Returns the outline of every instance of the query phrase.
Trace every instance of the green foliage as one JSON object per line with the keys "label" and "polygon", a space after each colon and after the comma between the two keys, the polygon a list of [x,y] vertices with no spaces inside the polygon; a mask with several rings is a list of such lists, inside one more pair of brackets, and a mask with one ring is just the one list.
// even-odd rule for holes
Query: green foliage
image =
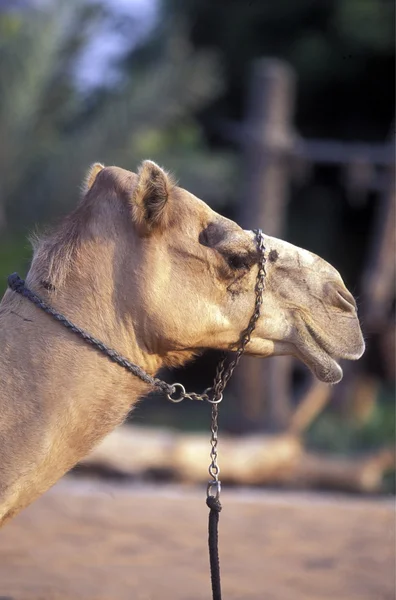
{"label": "green foliage", "polygon": [[307,435],[307,443],[320,450],[341,453],[345,453],[367,449],[373,449],[394,444],[395,440],[396,409],[394,401],[394,390],[382,387],[378,400],[374,406],[369,419],[363,424],[357,419],[335,411],[330,408],[322,413],[312,425]]}
{"label": "green foliage", "polygon": [[394,2],[390,0],[338,0],[335,5],[334,24],[338,32],[343,39],[348,41],[353,47],[367,51],[383,52],[385,53],[394,48]]}
{"label": "green foliage", "polygon": [[21,234],[10,237],[11,236],[6,236],[0,239],[0,298],[1,298],[7,286],[7,276],[16,271],[23,277],[26,274],[31,256],[31,247],[25,236]]}
{"label": "green foliage", "polygon": [[[393,385],[389,388],[383,386],[369,418],[362,424],[358,419],[341,414],[330,407],[317,418],[307,433],[306,442],[308,446],[324,452],[334,453],[342,455],[358,454],[364,452],[374,452],[381,448],[394,447],[396,436],[396,408],[394,400],[394,390]],[[384,493],[396,494],[396,476],[395,469],[391,468],[385,475],[382,487]]]}
{"label": "green foliage", "polygon": [[91,95],[77,91],[72,75],[80,51],[88,39],[93,23],[102,17],[101,12],[82,3],[57,0],[46,13],[31,11],[14,14],[0,14],[2,60],[0,64],[0,207],[13,227],[45,221],[68,210],[76,202],[81,181],[90,163],[97,161],[135,169],[142,159],[149,157],[176,171],[182,184],[211,202],[224,203],[234,188],[235,165],[229,153],[210,154],[198,125],[193,115],[222,91],[222,80],[220,66],[214,52],[193,50],[181,25],[162,31],[161,43],[144,63],[131,60],[124,67],[124,78],[118,86],[110,90],[100,90]]}
{"label": "green foliage", "polygon": [[29,222],[34,218],[36,205],[42,203],[42,197],[35,199],[32,188],[32,177],[50,157],[62,153],[62,130],[76,118],[79,108],[70,78],[70,65],[76,58],[81,47],[87,19],[92,20],[92,11],[87,11],[77,3],[60,1],[50,6],[46,12],[32,10],[18,13],[0,13],[1,48],[0,85],[0,206],[21,222]]}

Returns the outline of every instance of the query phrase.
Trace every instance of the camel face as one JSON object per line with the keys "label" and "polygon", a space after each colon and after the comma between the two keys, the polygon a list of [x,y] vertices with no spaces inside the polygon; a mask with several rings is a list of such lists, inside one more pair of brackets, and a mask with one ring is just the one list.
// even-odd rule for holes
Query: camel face
{"label": "camel face", "polygon": [[320,380],[330,383],[336,383],[342,379],[342,370],[337,361],[339,358],[354,360],[360,358],[364,351],[365,346],[357,315],[357,308],[355,300],[344,284],[339,272],[317,255],[278,239],[267,236],[267,279],[261,319],[249,351],[261,355],[268,349],[270,354],[291,354],[302,360]]}
{"label": "camel face", "polygon": [[[149,161],[145,161],[139,172],[132,197],[133,220],[138,236],[135,249],[142,275],[134,278],[133,303],[140,308],[143,317],[137,324],[137,334],[143,339],[148,352],[162,355],[192,355],[206,348],[231,349],[236,347],[254,309],[258,256],[254,233],[243,230],[235,223],[214,212],[203,202],[188,192],[175,186],[166,173]],[[247,349],[248,354],[259,356],[291,354],[305,362],[320,380],[335,384],[342,378],[342,371],[337,362],[338,358],[358,359],[364,351],[364,343],[358,320],[355,301],[346,288],[338,272],[329,264],[314,254],[275,238],[266,237],[267,273],[261,315]],[[113,168],[116,177],[125,171]]]}

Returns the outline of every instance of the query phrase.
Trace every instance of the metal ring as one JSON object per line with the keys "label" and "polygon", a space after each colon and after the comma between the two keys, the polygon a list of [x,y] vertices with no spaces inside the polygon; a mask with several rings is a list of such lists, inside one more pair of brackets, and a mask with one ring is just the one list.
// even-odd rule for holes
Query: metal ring
{"label": "metal ring", "polygon": [[210,397],[208,397],[207,402],[213,404],[219,404],[223,399],[223,393],[221,393],[217,400],[213,399],[210,399]]}
{"label": "metal ring", "polygon": [[[213,481],[209,481],[207,487],[207,497],[214,497],[218,500],[220,495],[221,489],[221,483],[218,479]],[[215,496],[212,492],[212,487],[216,487],[216,491]]]}
{"label": "metal ring", "polygon": [[[173,388],[171,393],[167,394],[167,399],[172,402],[174,403],[178,403],[182,401],[183,401],[184,397],[185,397],[186,391],[183,385],[179,383],[175,383],[172,387]],[[179,397],[173,398],[172,395],[176,393],[178,388],[180,391],[180,393]]]}

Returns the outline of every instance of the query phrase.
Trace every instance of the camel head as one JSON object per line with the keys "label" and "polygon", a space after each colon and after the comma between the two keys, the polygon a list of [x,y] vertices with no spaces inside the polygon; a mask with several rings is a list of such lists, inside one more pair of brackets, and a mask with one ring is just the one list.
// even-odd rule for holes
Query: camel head
{"label": "camel head", "polygon": [[[144,160],[137,175],[119,168],[94,165],[87,177],[86,198],[109,197],[109,190],[123,207],[123,220],[129,246],[119,263],[122,273],[123,296],[133,317],[136,335],[142,339],[148,352],[163,356],[192,355],[208,348],[227,350],[237,347],[241,332],[247,325],[254,309],[256,280],[258,269],[258,254],[254,232],[244,230],[234,222],[219,215],[197,197],[177,186],[170,176],[153,162]],[[358,319],[356,304],[337,270],[318,256],[278,239],[265,236],[266,256],[266,277],[261,316],[245,352],[254,356],[292,355],[302,360],[321,381],[337,383],[343,377],[339,359],[357,360],[365,349]]]}

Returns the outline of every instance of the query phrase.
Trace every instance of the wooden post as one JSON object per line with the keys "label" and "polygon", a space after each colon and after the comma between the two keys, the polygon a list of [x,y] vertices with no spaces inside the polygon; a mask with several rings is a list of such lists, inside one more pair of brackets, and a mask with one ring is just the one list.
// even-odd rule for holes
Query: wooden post
{"label": "wooden post", "polygon": [[389,169],[387,190],[382,196],[379,203],[367,265],[363,278],[362,289],[364,300],[364,317],[370,329],[376,331],[384,326],[388,326],[388,322],[391,312],[392,303],[395,296],[395,264],[394,255],[396,243],[395,230],[395,210],[396,200],[395,167]]}
{"label": "wooden post", "polygon": [[[243,143],[245,158],[244,190],[238,217],[239,223],[246,229],[261,227],[267,235],[278,237],[284,235],[289,186],[289,163],[288,156],[293,144],[293,133],[292,124],[295,89],[295,75],[291,68],[284,62],[274,59],[263,59],[255,63],[248,100],[246,124],[243,130]],[[292,358],[271,358],[265,361],[244,358],[236,378],[236,388],[241,405],[242,419],[247,429],[262,429],[264,425],[269,425],[271,430],[278,430],[287,427],[290,416],[291,377]]]}

